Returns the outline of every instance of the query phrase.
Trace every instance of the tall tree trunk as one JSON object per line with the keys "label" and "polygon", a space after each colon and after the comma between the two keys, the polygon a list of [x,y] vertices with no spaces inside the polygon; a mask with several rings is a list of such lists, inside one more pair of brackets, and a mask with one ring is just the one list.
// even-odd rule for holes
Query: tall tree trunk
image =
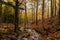
{"label": "tall tree trunk", "polygon": [[33,18],[35,23],[35,1],[34,3],[34,10],[33,14],[34,12],[34,17]]}
{"label": "tall tree trunk", "polygon": [[33,5],[32,6],[32,12],[31,10],[32,14],[32,21],[33,23],[33,18],[34,12],[33,14],[34,10]]}
{"label": "tall tree trunk", "polygon": [[37,0],[36,5],[36,26],[38,22],[38,0]]}
{"label": "tall tree trunk", "polygon": [[51,0],[51,19],[53,16],[53,0]]}
{"label": "tall tree trunk", "polygon": [[15,3],[16,3],[15,8],[15,25],[14,32],[17,32],[18,26],[18,11],[19,5],[17,4],[19,4],[18,0],[16,0]]}
{"label": "tall tree trunk", "polygon": [[[2,4],[0,2],[0,23],[2,20],[1,18],[2,14]],[[0,0],[1,1],[3,0]]]}
{"label": "tall tree trunk", "polygon": [[56,0],[55,1],[55,17],[56,15]]}
{"label": "tall tree trunk", "polygon": [[60,0],[59,1],[59,7],[58,16],[59,20],[58,24],[60,25]]}
{"label": "tall tree trunk", "polygon": [[[0,16],[1,18],[2,10],[2,4],[0,2]],[[0,0],[1,1],[3,0]]]}
{"label": "tall tree trunk", "polygon": [[[0,23],[2,20],[2,4],[0,2]],[[1,1],[3,0],[0,0]]]}
{"label": "tall tree trunk", "polygon": [[44,30],[44,5],[45,1],[43,0],[42,9],[42,26]]}
{"label": "tall tree trunk", "polygon": [[[47,14],[47,18],[49,18],[49,14],[50,14],[49,3],[48,3],[48,14]],[[49,2],[49,1],[48,1]]]}
{"label": "tall tree trunk", "polygon": [[59,17],[60,15],[60,0],[59,1]]}
{"label": "tall tree trunk", "polygon": [[25,1],[25,27],[26,27],[28,22],[27,17],[27,11],[26,0]]}

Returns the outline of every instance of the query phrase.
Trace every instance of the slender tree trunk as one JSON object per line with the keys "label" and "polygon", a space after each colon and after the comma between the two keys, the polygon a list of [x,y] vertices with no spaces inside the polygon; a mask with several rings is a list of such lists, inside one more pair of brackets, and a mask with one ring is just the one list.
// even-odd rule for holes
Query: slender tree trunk
{"label": "slender tree trunk", "polygon": [[36,5],[36,26],[38,22],[38,0],[37,0]]}
{"label": "slender tree trunk", "polygon": [[33,14],[34,10],[33,5],[32,6],[32,21],[33,23],[33,18],[34,12]]}
{"label": "slender tree trunk", "polygon": [[43,0],[42,9],[42,26],[44,30],[44,2],[46,1]]}
{"label": "slender tree trunk", "polygon": [[56,0],[55,1],[55,17],[56,15]]}
{"label": "slender tree trunk", "polygon": [[[1,18],[2,10],[2,4],[0,2],[0,16]],[[0,0],[1,1],[3,0]]]}
{"label": "slender tree trunk", "polygon": [[34,18],[33,16],[34,19],[34,23],[35,21],[35,1],[34,3],[34,10],[33,14],[34,12]]}
{"label": "slender tree trunk", "polygon": [[52,4],[53,12],[53,17],[54,15],[54,9],[55,5],[54,7],[54,1],[56,0],[52,0]]}
{"label": "slender tree trunk", "polygon": [[58,16],[59,20],[58,23],[60,26],[60,0],[59,1],[59,7]]}
{"label": "slender tree trunk", "polygon": [[26,0],[25,1],[25,27],[26,27],[28,23],[27,16],[27,11]]}
{"label": "slender tree trunk", "polygon": [[[0,2],[0,18],[3,16],[2,15],[2,4]],[[3,20],[0,19],[0,21],[1,22]],[[0,0],[1,1],[3,0]]]}
{"label": "slender tree trunk", "polygon": [[[47,18],[49,18],[49,13],[50,13],[50,10],[49,10],[49,3],[48,3],[48,14],[47,14]],[[48,1],[49,2],[49,1]]]}
{"label": "slender tree trunk", "polygon": [[59,19],[60,17],[60,0],[59,1],[59,14],[58,12],[59,15]]}
{"label": "slender tree trunk", "polygon": [[18,26],[18,9],[19,7],[18,2],[19,4],[18,0],[16,0],[15,3],[16,3],[15,8],[15,25],[14,32],[17,32]]}
{"label": "slender tree trunk", "polygon": [[51,19],[53,16],[53,0],[51,0]]}

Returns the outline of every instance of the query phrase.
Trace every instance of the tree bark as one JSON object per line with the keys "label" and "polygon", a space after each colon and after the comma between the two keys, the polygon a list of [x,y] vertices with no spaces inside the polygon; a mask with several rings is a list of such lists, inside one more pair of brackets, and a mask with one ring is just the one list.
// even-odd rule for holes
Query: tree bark
{"label": "tree bark", "polygon": [[56,0],[55,1],[55,17],[56,15]]}
{"label": "tree bark", "polygon": [[[47,14],[47,18],[49,18],[50,9],[49,9],[49,3],[48,3],[48,14]],[[49,1],[48,1],[49,2]]]}
{"label": "tree bark", "polygon": [[[2,21],[2,4],[0,2],[0,24]],[[1,1],[3,0],[0,0]]]}
{"label": "tree bark", "polygon": [[58,23],[60,26],[60,0],[59,1],[59,6],[58,17],[59,18],[58,21],[59,19]]}
{"label": "tree bark", "polygon": [[53,0],[51,0],[51,19],[53,16]]}
{"label": "tree bark", "polygon": [[38,22],[38,0],[37,0],[36,5],[36,26]]}
{"label": "tree bark", "polygon": [[60,0],[59,1],[59,13],[58,11],[59,18],[60,20]]}
{"label": "tree bark", "polygon": [[[2,10],[2,4],[0,2],[0,16],[1,18]],[[0,0],[1,1],[3,0]]]}
{"label": "tree bark", "polygon": [[25,1],[25,28],[27,26],[28,22],[27,15],[27,11],[26,0]]}
{"label": "tree bark", "polygon": [[42,26],[44,30],[44,2],[46,1],[43,0],[42,9]]}
{"label": "tree bark", "polygon": [[34,12],[33,14],[34,10],[33,5],[32,6],[32,12],[31,10],[32,14],[32,23],[33,21],[33,20],[34,16],[33,18]]}
{"label": "tree bark", "polygon": [[19,5],[17,4],[19,4],[18,0],[16,0],[15,3],[16,3],[15,8],[15,25],[14,32],[17,32],[18,28],[18,13],[19,9],[18,11]]}

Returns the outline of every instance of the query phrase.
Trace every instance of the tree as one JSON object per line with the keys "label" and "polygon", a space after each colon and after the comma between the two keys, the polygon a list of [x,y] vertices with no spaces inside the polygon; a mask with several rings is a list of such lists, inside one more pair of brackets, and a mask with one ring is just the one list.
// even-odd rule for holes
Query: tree
{"label": "tree", "polygon": [[48,3],[48,11],[47,18],[49,18],[50,9],[49,8],[49,0]]}
{"label": "tree", "polygon": [[15,0],[15,4],[16,2],[15,7],[15,29],[14,27],[15,32],[17,32],[18,24],[18,13],[19,9],[18,11],[19,5],[18,6],[19,2],[18,0]]}
{"label": "tree", "polygon": [[[2,3],[0,3],[0,16],[1,18],[2,10]],[[0,0],[1,1],[3,0]]]}
{"label": "tree", "polygon": [[19,9],[21,10],[25,10],[23,8],[19,8],[19,7],[22,3],[18,3],[20,2],[18,0],[14,0],[15,4],[14,6],[13,4],[2,1],[0,1],[1,4],[5,4],[5,5],[13,7],[15,10],[15,25],[14,32],[17,32],[18,24],[18,13]]}
{"label": "tree", "polygon": [[60,0],[59,1],[59,7],[58,16],[59,20],[58,24],[60,25]]}
{"label": "tree", "polygon": [[28,23],[27,14],[27,8],[26,3],[27,5],[27,0],[24,1],[25,5],[25,27],[26,27]]}
{"label": "tree", "polygon": [[43,4],[42,5],[42,26],[45,31],[44,24],[44,5],[45,1],[43,0],[42,0]]}
{"label": "tree", "polygon": [[40,1],[36,0],[36,26],[38,22],[38,2]]}
{"label": "tree", "polygon": [[55,1],[55,17],[56,15],[56,0]]}
{"label": "tree", "polygon": [[[0,22],[2,22],[1,17],[2,19],[2,4],[0,2]],[[3,0],[0,0],[1,1]]]}
{"label": "tree", "polygon": [[53,0],[51,0],[51,19],[53,16]]}

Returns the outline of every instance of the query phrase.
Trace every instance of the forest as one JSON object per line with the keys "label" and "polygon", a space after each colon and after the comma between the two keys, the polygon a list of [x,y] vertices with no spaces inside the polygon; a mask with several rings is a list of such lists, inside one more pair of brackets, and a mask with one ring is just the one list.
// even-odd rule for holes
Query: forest
{"label": "forest", "polygon": [[0,0],[0,40],[60,40],[60,0]]}

